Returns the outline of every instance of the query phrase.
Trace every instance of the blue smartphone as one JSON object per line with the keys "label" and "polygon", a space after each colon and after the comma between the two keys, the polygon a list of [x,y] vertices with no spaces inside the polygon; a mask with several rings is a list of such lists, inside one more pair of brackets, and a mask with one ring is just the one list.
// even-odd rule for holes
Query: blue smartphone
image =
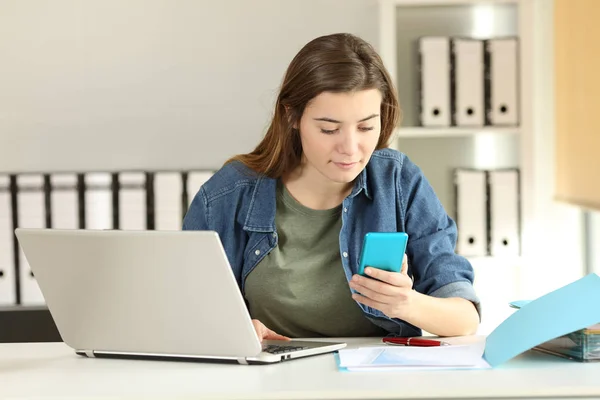
{"label": "blue smartphone", "polygon": [[368,232],[364,237],[359,266],[358,274],[366,276],[364,269],[368,266],[392,272],[400,272],[408,240],[408,235],[403,232]]}

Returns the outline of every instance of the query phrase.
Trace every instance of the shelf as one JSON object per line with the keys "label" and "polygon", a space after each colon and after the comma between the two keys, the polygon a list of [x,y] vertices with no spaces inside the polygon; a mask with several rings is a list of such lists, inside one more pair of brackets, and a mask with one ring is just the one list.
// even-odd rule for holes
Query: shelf
{"label": "shelf", "polygon": [[58,342],[62,340],[52,316],[47,308],[43,306],[5,306],[0,309],[0,339],[0,343],[33,342]]}
{"label": "shelf", "polygon": [[395,136],[398,138],[413,138],[450,137],[459,137],[472,136],[486,134],[498,134],[515,135],[519,133],[519,127],[481,127],[475,128],[453,127],[440,128],[418,127],[400,127],[395,130]]}
{"label": "shelf", "polygon": [[504,4],[514,4],[519,2],[519,0],[392,0],[396,6],[439,6],[462,5],[471,5]]}
{"label": "shelf", "polygon": [[515,266],[520,266],[523,262],[523,257],[516,255],[514,256],[466,256],[465,258],[474,265],[481,266],[491,266],[495,265],[508,266],[508,265]]}
{"label": "shelf", "polygon": [[46,305],[2,305],[4,306],[0,306],[0,312],[11,312],[32,311],[47,311],[48,309]]}

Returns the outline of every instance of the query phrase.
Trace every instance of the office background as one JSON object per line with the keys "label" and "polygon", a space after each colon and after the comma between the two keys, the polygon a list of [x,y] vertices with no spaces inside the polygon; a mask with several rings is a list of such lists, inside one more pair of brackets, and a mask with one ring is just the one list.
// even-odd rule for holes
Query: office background
{"label": "office background", "polygon": [[[125,172],[152,173],[198,171],[202,173],[218,168],[228,156],[251,150],[263,134],[271,114],[274,97],[288,62],[307,41],[319,35],[343,31],[359,35],[377,47],[397,84],[404,117],[393,146],[405,152],[422,167],[451,216],[458,206],[454,175],[456,168],[483,170],[512,169],[519,170],[519,252],[515,254],[469,256],[476,270],[476,287],[484,304],[484,318],[481,331],[486,333],[510,313],[507,301],[539,296],[600,267],[600,223],[599,214],[555,200],[554,47],[553,43],[553,0],[305,0],[149,1],[0,0],[0,175],[77,173],[113,175]],[[460,37],[478,40],[506,37],[518,38],[518,122],[509,126],[462,126],[455,124],[427,127],[420,118],[422,94],[418,39],[423,36]],[[30,320],[23,320],[28,305],[2,307],[0,320],[27,330]],[[3,208],[0,219],[10,217]]]}

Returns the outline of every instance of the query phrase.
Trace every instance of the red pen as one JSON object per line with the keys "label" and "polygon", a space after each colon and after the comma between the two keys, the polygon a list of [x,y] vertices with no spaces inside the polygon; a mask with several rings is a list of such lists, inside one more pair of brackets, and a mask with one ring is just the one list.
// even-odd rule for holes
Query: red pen
{"label": "red pen", "polygon": [[387,344],[394,345],[413,346],[424,347],[445,346],[450,345],[449,343],[437,340],[417,338],[407,337],[385,337],[381,340]]}

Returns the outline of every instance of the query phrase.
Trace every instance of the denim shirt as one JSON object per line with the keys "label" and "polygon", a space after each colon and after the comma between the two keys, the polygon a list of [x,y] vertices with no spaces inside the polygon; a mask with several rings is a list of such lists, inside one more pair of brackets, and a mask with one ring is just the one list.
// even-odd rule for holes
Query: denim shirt
{"label": "denim shirt", "polygon": [[[421,293],[438,297],[461,297],[473,302],[479,312],[479,302],[472,285],[475,273],[467,259],[455,253],[457,230],[455,223],[447,214],[421,170],[405,154],[386,148],[374,152],[365,169],[358,175],[351,193],[343,200],[342,225],[339,237],[340,260],[348,282],[356,274],[364,235],[368,232],[407,232],[409,239],[406,252],[409,266],[408,272],[414,281],[414,289]],[[278,243],[275,221],[276,208],[276,180],[257,174],[237,161],[226,165],[213,175],[198,191],[183,221],[183,230],[213,230],[218,233],[243,296],[246,277]],[[371,321],[394,335],[405,336],[421,335],[421,330],[405,321],[388,317],[379,310],[357,303]]]}

